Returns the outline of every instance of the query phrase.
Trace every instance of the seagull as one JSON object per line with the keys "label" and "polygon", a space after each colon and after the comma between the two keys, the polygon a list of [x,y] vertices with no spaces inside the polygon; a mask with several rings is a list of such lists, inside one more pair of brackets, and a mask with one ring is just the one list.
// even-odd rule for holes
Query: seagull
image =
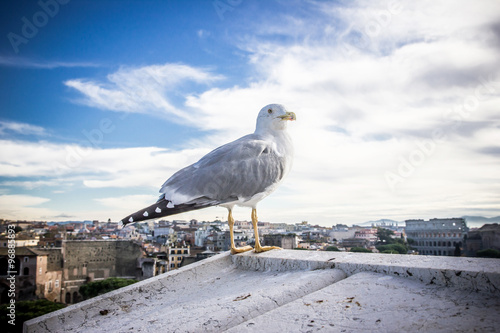
{"label": "seagull", "polygon": [[256,127],[254,132],[217,148],[203,157],[199,161],[176,172],[163,184],[160,190],[161,194],[157,202],[130,215],[120,221],[125,225],[129,223],[142,221],[215,206],[221,206],[228,209],[228,223],[230,231],[231,253],[235,254],[252,250],[252,246],[235,247],[233,232],[234,222],[232,211],[235,205],[252,208],[251,218],[255,236],[255,246],[254,251],[258,253],[280,248],[273,246],[261,246],[258,231],[257,204],[275,190],[281,183],[291,168],[293,157],[293,146],[291,138],[286,130],[288,121],[296,120],[296,114],[288,111],[282,104],[271,104],[262,108],[257,116]]}

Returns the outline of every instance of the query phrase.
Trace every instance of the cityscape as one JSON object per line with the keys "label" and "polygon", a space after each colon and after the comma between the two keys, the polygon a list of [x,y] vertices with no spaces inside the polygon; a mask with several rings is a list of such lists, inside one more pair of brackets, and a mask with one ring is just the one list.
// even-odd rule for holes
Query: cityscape
{"label": "cityscape", "polygon": [[[56,303],[73,304],[83,300],[80,288],[88,283],[115,277],[134,280],[142,280],[180,268],[230,249],[229,227],[227,221],[200,221],[188,220],[155,220],[127,225],[112,221],[56,222],[18,221],[1,220],[0,253],[0,289],[2,305],[9,301],[9,276],[13,273],[16,277],[16,300],[46,299]],[[500,257],[500,226],[496,223],[485,224],[478,228],[469,228],[465,218],[436,218],[427,220],[419,219],[407,220],[403,223],[390,220],[372,221],[369,226],[338,224],[328,227],[310,224],[306,221],[294,224],[263,222],[258,223],[260,237],[264,245],[278,246],[284,249],[316,251],[334,251],[441,256]],[[237,247],[255,244],[252,223],[248,221],[235,221],[234,240]],[[13,247],[15,251],[15,267],[8,266],[9,252]]]}

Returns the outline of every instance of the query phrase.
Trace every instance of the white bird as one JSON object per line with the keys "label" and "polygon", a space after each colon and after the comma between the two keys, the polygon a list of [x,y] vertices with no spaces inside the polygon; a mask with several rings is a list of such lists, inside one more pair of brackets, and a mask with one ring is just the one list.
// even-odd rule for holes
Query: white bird
{"label": "white bird", "polygon": [[297,120],[294,112],[288,112],[284,106],[279,104],[270,104],[261,109],[258,115],[255,132],[215,149],[203,157],[199,161],[180,170],[170,177],[161,187],[159,200],[154,204],[126,217],[122,220],[124,224],[162,217],[218,205],[228,208],[228,222],[230,230],[231,253],[235,254],[251,250],[251,246],[236,248],[233,233],[234,222],[232,211],[235,205],[248,207],[252,208],[251,218],[255,235],[255,252],[262,252],[277,248],[272,246],[261,246],[258,231],[257,204],[277,188],[291,168],[293,156],[293,147],[291,139],[286,130],[288,120]]}

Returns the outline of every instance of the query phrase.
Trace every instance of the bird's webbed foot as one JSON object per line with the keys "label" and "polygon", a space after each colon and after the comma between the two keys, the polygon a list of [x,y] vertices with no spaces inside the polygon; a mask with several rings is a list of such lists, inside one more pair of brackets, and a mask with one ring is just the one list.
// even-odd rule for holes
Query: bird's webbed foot
{"label": "bird's webbed foot", "polygon": [[240,247],[232,247],[231,250],[231,254],[236,254],[246,252],[252,250],[253,248],[252,246],[246,245],[248,246]]}
{"label": "bird's webbed foot", "polygon": [[278,249],[281,250],[282,248],[275,246],[261,246],[258,244],[257,244],[254,251],[255,253],[259,253],[269,251],[274,249]]}

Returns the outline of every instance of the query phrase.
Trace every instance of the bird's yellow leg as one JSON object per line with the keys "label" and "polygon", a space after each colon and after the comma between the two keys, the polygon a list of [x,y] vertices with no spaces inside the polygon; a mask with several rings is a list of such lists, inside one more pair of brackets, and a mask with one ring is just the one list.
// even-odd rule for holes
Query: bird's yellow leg
{"label": "bird's yellow leg", "polygon": [[255,252],[258,253],[268,251],[274,249],[281,249],[280,247],[272,246],[261,246],[259,238],[258,227],[258,220],[256,210],[257,209],[253,208],[251,218],[252,216],[252,221],[255,237]]}
{"label": "bird's yellow leg", "polygon": [[237,248],[236,247],[234,241],[234,237],[233,233],[234,227],[234,220],[232,216],[232,210],[228,208],[229,213],[228,214],[228,221],[230,232],[231,252],[233,254],[241,253],[244,252],[252,250],[252,246],[248,246]]}

